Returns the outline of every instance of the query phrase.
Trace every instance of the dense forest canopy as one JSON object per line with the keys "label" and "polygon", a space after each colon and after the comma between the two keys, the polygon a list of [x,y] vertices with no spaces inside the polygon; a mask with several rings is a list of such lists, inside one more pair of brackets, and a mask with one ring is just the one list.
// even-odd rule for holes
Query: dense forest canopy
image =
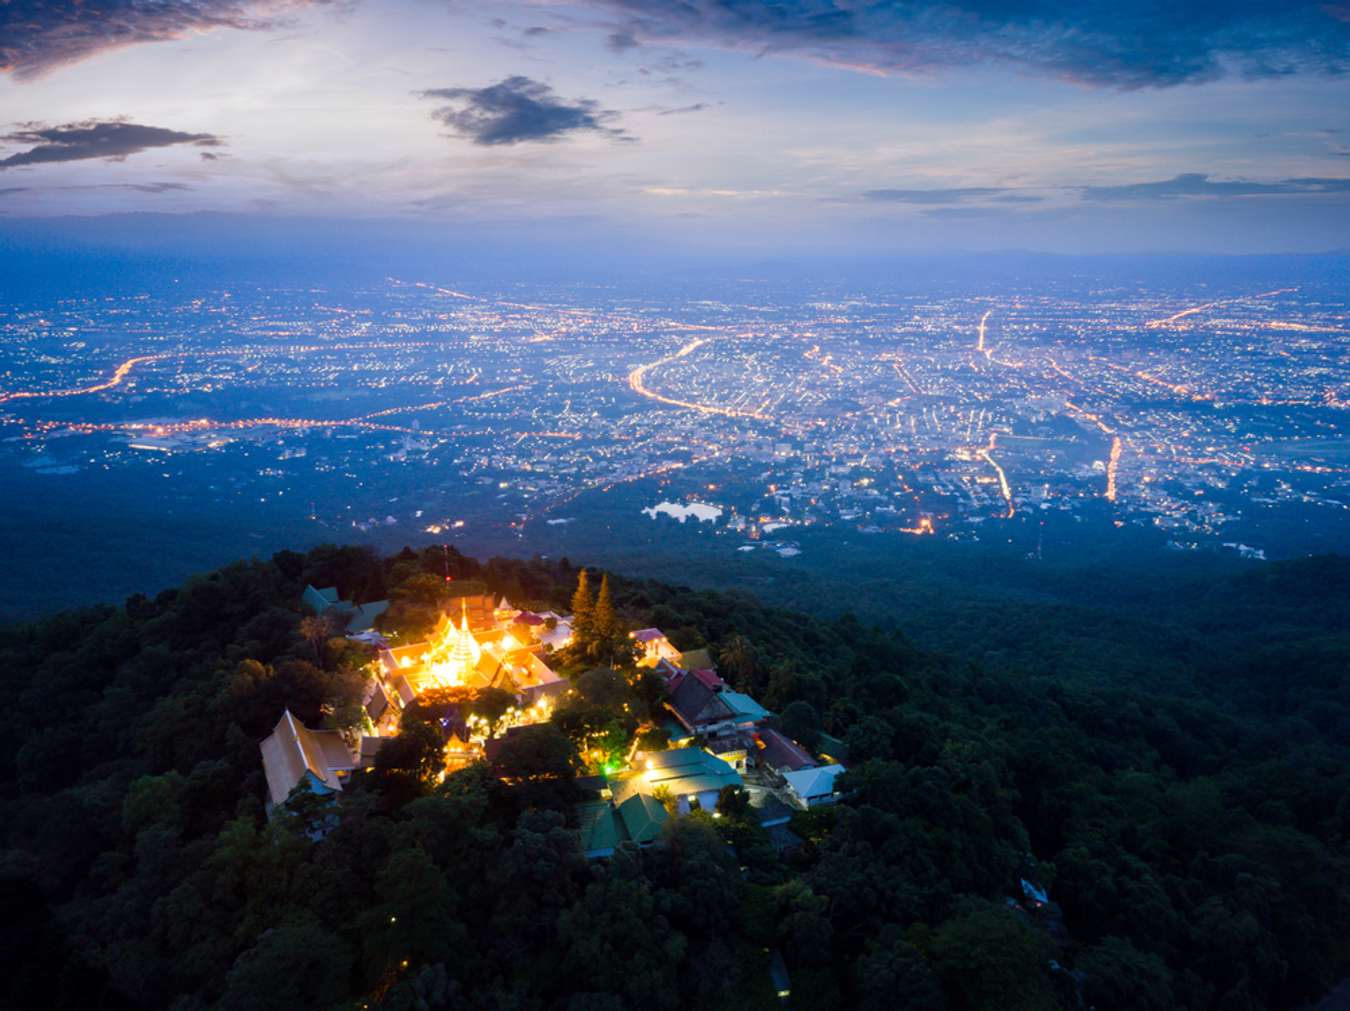
{"label": "dense forest canopy", "polygon": [[[566,610],[578,577],[569,561],[488,560],[408,551],[383,559],[364,549],[328,547],[235,564],[163,593],[0,630],[0,667],[14,712],[0,762],[0,880],[9,971],[0,981],[0,1004],[22,1008],[373,1008],[566,1009],[776,1007],[770,953],[785,960],[795,1006],[823,1009],[1127,1008],[1232,1011],[1300,1007],[1350,972],[1350,561],[1329,557],[1274,564],[1199,587],[1182,615],[1173,668],[1139,683],[989,670],[914,648],[900,630],[767,608],[751,597],[611,576],[613,609],[629,626],[660,626],[682,650],[708,646],[727,679],[781,715],[784,730],[811,747],[826,734],[847,752],[846,801],[794,817],[802,848],[781,854],[734,796],[710,813],[670,820],[658,845],[587,862],[575,834],[577,741],[620,703],[635,712],[657,703],[647,691],[576,668],[578,699],[497,758],[435,781],[427,756],[438,744],[413,726],[333,806],[294,799],[269,820],[258,746],[285,706],[311,727],[342,722],[360,696],[366,653],[345,639],[316,636],[298,607],[304,585],[335,586],[349,599],[390,598],[385,625],[414,634],[433,623],[451,586],[504,592],[515,603]],[[1040,884],[1063,912],[1052,924],[1010,905],[1024,879]]]}

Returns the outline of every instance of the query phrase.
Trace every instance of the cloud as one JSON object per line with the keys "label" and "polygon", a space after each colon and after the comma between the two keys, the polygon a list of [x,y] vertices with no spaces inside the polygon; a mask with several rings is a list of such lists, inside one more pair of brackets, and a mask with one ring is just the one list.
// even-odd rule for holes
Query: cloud
{"label": "cloud", "polygon": [[937,207],[923,210],[921,214],[925,217],[937,220],[967,220],[984,219],[994,217],[1007,217],[1011,212],[1000,208],[974,207]]}
{"label": "cloud", "polygon": [[92,159],[122,160],[130,155],[147,150],[185,144],[200,147],[217,147],[224,143],[218,136],[204,133],[190,133],[120,121],[91,121],[53,126],[25,124],[23,129],[0,138],[7,142],[34,145],[30,148],[0,160],[0,170],[22,166]]}
{"label": "cloud", "polygon": [[1350,193],[1350,178],[1294,178],[1271,182],[1261,182],[1244,180],[1214,181],[1206,174],[1188,173],[1165,180],[1110,186],[1083,186],[1077,188],[1085,200],[1123,202],[1196,198],[1302,195],[1310,194]]}
{"label": "cloud", "polygon": [[178,191],[187,191],[193,188],[185,184],[174,182],[157,182],[141,184],[119,184],[138,192],[155,194]]}
{"label": "cloud", "polygon": [[9,0],[0,3],[0,72],[9,72],[22,81],[35,78],[53,69],[105,51],[139,43],[171,40],[221,27],[256,31],[283,25],[287,13],[323,0]]}
{"label": "cloud", "polygon": [[658,111],[657,115],[662,116],[667,116],[691,113],[707,110],[710,106],[707,102],[699,102],[689,105],[680,107],[663,109]]}
{"label": "cloud", "polygon": [[0,188],[0,197],[18,193],[52,191],[128,190],[143,193],[156,194],[192,190],[191,186],[175,182],[154,182],[152,183],[122,183],[45,187],[28,187],[24,186]]}
{"label": "cloud", "polygon": [[787,192],[780,190],[736,189],[726,188],[696,188],[672,186],[646,186],[639,191],[645,195],[664,198],[700,198],[745,199],[775,198],[787,196]]}
{"label": "cloud", "polygon": [[921,73],[993,64],[1094,86],[1124,89],[1169,86],[1230,76],[1276,77],[1303,72],[1341,74],[1350,69],[1350,15],[1323,0],[1235,0],[1231,2],[1158,4],[1155,0],[1093,0],[1082,4],[1009,3],[1004,0],[952,0],[941,5],[919,0],[601,0],[589,1],[608,13],[612,32],[625,34],[640,44],[708,44],[762,54],[788,53],[873,73]]}
{"label": "cloud", "polygon": [[991,197],[1001,199],[1006,190],[1000,187],[965,187],[961,188],[917,189],[882,189],[870,190],[863,193],[864,199],[871,201],[930,205],[957,203],[970,199]]}
{"label": "cloud", "polygon": [[478,145],[493,146],[529,142],[548,142],[576,132],[598,132],[619,140],[632,140],[624,130],[605,125],[618,116],[614,111],[600,108],[597,102],[587,99],[568,100],[558,97],[549,86],[518,74],[483,88],[447,88],[422,91],[419,97],[448,100],[453,104],[436,109],[431,116]]}

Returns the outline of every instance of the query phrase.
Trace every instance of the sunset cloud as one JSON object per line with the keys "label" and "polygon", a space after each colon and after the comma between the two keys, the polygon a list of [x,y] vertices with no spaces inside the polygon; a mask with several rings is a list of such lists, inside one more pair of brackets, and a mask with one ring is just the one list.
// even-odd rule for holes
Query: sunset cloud
{"label": "sunset cloud", "polygon": [[549,142],[577,132],[596,132],[621,140],[631,139],[623,130],[606,125],[617,117],[617,113],[601,108],[597,102],[587,99],[566,100],[556,95],[548,85],[517,75],[483,88],[456,87],[427,90],[419,93],[422,98],[447,100],[449,104],[435,110],[431,115],[459,135],[483,146],[509,145],[524,142]]}
{"label": "sunset cloud", "polygon": [[26,125],[23,129],[0,137],[0,141],[31,145],[28,149],[0,159],[0,169],[93,159],[121,160],[142,151],[179,145],[202,147],[218,147],[224,143],[220,138],[208,133],[191,133],[115,120],[111,121],[87,121],[56,126]]}
{"label": "sunset cloud", "polygon": [[101,52],[136,44],[172,40],[219,28],[254,30],[272,28],[283,22],[287,14],[322,0],[10,0],[0,3],[0,71],[28,81],[61,66],[74,63]]}

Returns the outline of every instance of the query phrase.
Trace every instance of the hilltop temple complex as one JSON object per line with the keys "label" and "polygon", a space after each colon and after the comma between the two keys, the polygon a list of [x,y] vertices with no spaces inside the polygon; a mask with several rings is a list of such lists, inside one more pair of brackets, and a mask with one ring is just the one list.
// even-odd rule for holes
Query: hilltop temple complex
{"label": "hilltop temple complex", "polygon": [[[395,646],[373,629],[347,633],[374,648],[364,701],[367,726],[355,739],[347,732],[307,728],[287,710],[261,748],[271,802],[279,806],[298,785],[322,795],[337,796],[350,776],[373,766],[382,745],[401,732],[405,710],[416,704],[421,720],[433,717],[442,731],[441,776],[495,755],[525,728],[551,720],[555,703],[574,692],[572,682],[555,672],[548,659],[573,641],[573,618],[555,613],[524,611],[489,593],[462,595],[446,604],[427,640]],[[649,627],[626,633],[632,644],[631,663],[659,685],[661,701],[644,726],[668,743],[649,750],[639,749],[637,736],[582,789],[591,796],[576,809],[583,850],[591,858],[607,857],[624,841],[645,847],[655,841],[665,820],[699,808],[713,810],[724,788],[746,789],[766,828],[782,828],[790,808],[809,808],[836,799],[835,780],[844,768],[825,755],[822,762],[781,731],[777,716],[721,678],[709,649],[678,650],[660,629]],[[499,708],[490,720],[475,710],[475,701],[494,691]],[[334,590],[304,598],[315,611],[337,595]]]}

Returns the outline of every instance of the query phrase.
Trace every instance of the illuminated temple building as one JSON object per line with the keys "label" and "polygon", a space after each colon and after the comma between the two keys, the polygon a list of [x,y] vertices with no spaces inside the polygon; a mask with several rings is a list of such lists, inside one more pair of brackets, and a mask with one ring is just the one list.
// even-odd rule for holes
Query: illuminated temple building
{"label": "illuminated temple building", "polygon": [[[543,617],[515,609],[506,602],[496,603],[491,595],[462,596],[447,614],[443,614],[428,642],[382,649],[379,656],[386,681],[405,704],[428,689],[458,687],[503,689],[518,696],[528,705],[567,686],[543,659],[545,626]],[[549,632],[557,632],[557,624]]]}

